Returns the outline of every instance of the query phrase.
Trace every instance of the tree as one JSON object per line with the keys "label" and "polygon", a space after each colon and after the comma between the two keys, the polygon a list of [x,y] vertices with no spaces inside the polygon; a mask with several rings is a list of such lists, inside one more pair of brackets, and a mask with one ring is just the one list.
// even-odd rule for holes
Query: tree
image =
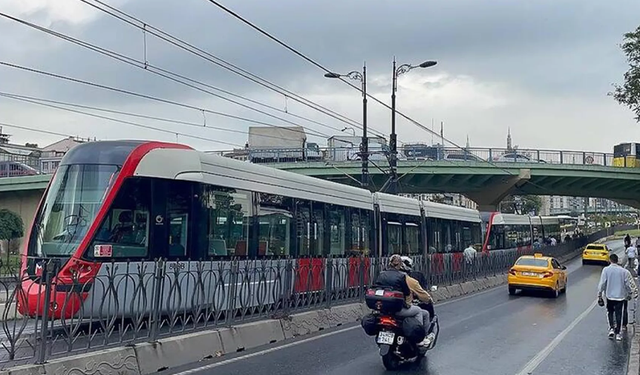
{"label": "tree", "polygon": [[628,107],[634,112],[636,121],[640,123],[640,25],[635,31],[624,34],[623,41],[621,48],[625,54],[629,65],[629,69],[624,75],[624,84],[621,86],[617,84],[613,85],[615,89],[610,95],[619,103]]}
{"label": "tree", "polygon": [[[24,225],[22,219],[19,215],[14,212],[7,209],[0,209],[0,240],[8,240],[8,249],[9,248],[12,240],[20,238],[24,235]],[[9,252],[7,248],[7,260],[9,257]]]}
{"label": "tree", "polygon": [[526,215],[532,212],[539,214],[542,204],[542,199],[538,196],[508,196],[502,201],[500,206],[501,212],[505,213],[509,213],[522,214]]}

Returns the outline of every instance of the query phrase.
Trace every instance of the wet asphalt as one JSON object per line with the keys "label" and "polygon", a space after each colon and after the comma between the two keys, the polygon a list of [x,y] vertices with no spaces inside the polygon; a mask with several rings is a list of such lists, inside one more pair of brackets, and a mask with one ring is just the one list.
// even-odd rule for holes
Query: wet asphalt
{"label": "wet asphalt", "polygon": [[[593,305],[602,266],[582,264],[578,258],[566,264],[569,272],[567,293],[556,299],[537,294],[509,296],[505,286],[436,305],[436,311],[440,319],[441,329],[437,345],[422,362],[408,365],[396,372],[385,371],[373,338],[366,335],[359,326],[350,326],[278,344],[285,347],[270,346],[202,362],[166,372],[171,374],[194,375],[222,374],[227,375],[297,375],[344,374],[348,375],[407,374],[452,375],[545,375],[549,374],[620,375],[627,373],[627,363],[630,344],[629,333],[625,333],[623,341],[619,342],[607,339],[606,309]],[[607,244],[616,252],[622,252],[622,244],[620,240]]]}

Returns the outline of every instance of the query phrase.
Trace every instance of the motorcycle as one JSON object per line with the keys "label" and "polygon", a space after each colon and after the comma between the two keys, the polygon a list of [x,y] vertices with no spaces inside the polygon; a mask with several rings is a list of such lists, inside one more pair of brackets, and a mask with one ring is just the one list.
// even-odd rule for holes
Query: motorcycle
{"label": "motorcycle", "polygon": [[[373,309],[373,313],[363,318],[362,325],[366,333],[372,336],[376,336],[376,341],[383,364],[387,370],[394,370],[404,364],[418,361],[425,357],[427,352],[436,346],[439,333],[439,323],[437,314],[430,316],[429,328],[425,332],[421,322],[414,318],[401,318],[394,315],[404,307],[404,296],[401,292],[380,288],[373,288],[368,290],[365,296],[365,300],[369,308]],[[414,300],[413,303],[422,309],[427,311],[427,304]],[[426,345],[417,345],[426,337]],[[434,286],[429,289],[434,292],[438,288]]]}

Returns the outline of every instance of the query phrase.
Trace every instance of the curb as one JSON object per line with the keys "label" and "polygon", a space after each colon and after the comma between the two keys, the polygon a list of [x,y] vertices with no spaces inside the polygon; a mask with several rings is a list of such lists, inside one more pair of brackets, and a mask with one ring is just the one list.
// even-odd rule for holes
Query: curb
{"label": "curb", "polygon": [[[298,313],[285,318],[261,320],[226,328],[196,332],[162,339],[152,343],[141,343],[124,347],[112,348],[55,359],[40,365],[22,365],[0,371],[0,375],[34,375],[53,374],[57,375],[76,374],[123,374],[146,375],[212,358],[243,351],[343,325],[357,322],[371,310],[363,303],[352,303],[329,308]],[[507,273],[443,287],[432,293],[435,303],[497,287],[507,283]],[[583,253],[581,248],[566,257],[561,261],[573,259]],[[633,341],[636,346],[636,363],[640,356],[640,343]],[[637,370],[633,375],[639,375]]]}
{"label": "curb", "polygon": [[640,328],[640,323],[633,324],[633,333],[631,339],[631,343],[628,362],[627,375],[636,375],[640,374],[640,335],[636,334]]}

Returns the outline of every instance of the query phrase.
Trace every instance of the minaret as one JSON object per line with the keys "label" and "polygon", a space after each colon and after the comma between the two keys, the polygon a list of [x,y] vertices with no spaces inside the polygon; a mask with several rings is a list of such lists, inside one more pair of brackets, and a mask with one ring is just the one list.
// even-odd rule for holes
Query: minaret
{"label": "minaret", "polygon": [[507,143],[507,149],[510,150],[512,149],[512,140],[510,132],[510,127],[508,128]]}
{"label": "minaret", "polygon": [[470,147],[469,137],[467,134],[466,145],[466,149],[469,149]]}

